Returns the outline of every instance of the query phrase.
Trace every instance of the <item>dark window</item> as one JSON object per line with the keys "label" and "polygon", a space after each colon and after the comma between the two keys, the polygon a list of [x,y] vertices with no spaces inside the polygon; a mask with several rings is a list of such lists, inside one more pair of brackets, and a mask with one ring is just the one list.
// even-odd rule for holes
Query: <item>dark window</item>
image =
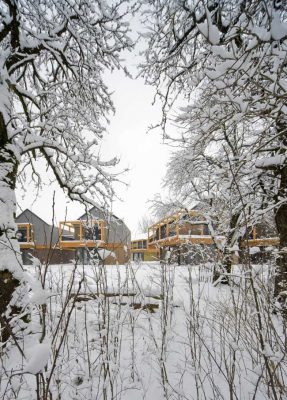
{"label": "dark window", "polygon": [[202,225],[191,225],[191,229],[190,234],[193,235],[201,235],[202,233]]}
{"label": "dark window", "polygon": [[191,226],[189,222],[183,223],[181,222],[179,226],[179,234],[182,235],[189,235],[190,233]]}
{"label": "dark window", "polygon": [[101,238],[101,230],[99,225],[97,224],[95,224],[93,230],[94,241],[95,240],[101,240],[102,236]]}
{"label": "dark window", "polygon": [[84,230],[84,236],[85,240],[91,240],[95,241],[97,240],[101,240],[101,230],[97,223],[92,227],[87,227],[83,228]]}
{"label": "dark window", "polygon": [[27,242],[27,229],[25,228],[20,228],[16,233],[16,237],[19,243],[20,242]]}
{"label": "dark window", "polygon": [[256,225],[256,236],[257,238],[261,238],[276,237],[278,234],[275,226],[274,219],[271,220],[262,222],[261,222]]}
{"label": "dark window", "polygon": [[169,222],[169,237],[177,235],[176,234],[176,228],[175,223],[176,222],[173,221]]}
{"label": "dark window", "polygon": [[156,231],[156,240],[159,240],[159,228],[157,228]]}
{"label": "dark window", "polygon": [[160,231],[161,239],[166,238],[166,225],[162,225],[160,228]]}

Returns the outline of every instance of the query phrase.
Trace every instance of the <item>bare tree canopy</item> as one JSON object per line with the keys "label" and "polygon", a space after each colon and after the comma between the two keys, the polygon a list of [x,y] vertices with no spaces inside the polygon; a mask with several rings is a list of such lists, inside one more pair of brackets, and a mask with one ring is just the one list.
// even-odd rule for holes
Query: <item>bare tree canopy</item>
{"label": "bare tree canopy", "polygon": [[[180,147],[180,151],[175,153],[170,165],[167,180],[186,197],[192,194],[200,198],[227,195],[230,209],[230,229],[233,236],[242,219],[246,219],[246,209],[255,220],[260,208],[274,210],[277,228],[279,233],[281,250],[287,247],[287,183],[286,142],[287,110],[286,106],[287,58],[287,7],[285,1],[244,0],[220,1],[215,0],[171,1],[142,1],[146,8],[145,19],[148,28],[147,32],[148,44],[141,70],[146,82],[156,87],[156,92],[163,103],[163,114],[161,123],[164,133],[168,137],[166,121],[178,98],[186,104],[177,114],[176,121],[182,128],[180,137],[172,138],[173,145]],[[275,293],[278,297],[287,290],[287,257],[283,250],[278,260],[278,272]]]}

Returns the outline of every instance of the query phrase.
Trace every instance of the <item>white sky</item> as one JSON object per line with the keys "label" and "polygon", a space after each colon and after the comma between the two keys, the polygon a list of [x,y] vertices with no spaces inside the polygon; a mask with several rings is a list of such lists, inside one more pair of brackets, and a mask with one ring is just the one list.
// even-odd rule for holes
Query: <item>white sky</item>
{"label": "white sky", "polygon": [[[114,214],[123,219],[132,233],[136,237],[138,222],[143,215],[149,214],[149,207],[148,200],[153,198],[154,194],[161,192],[161,181],[164,176],[166,164],[170,150],[167,146],[162,144],[161,132],[157,131],[146,132],[150,125],[159,121],[161,117],[160,104],[152,105],[154,89],[145,85],[142,78],[132,79],[125,76],[123,72],[117,71],[107,78],[110,90],[114,91],[113,99],[116,110],[116,115],[111,117],[111,123],[108,129],[110,133],[101,144],[101,150],[102,158],[106,159],[110,157],[117,156],[121,158],[121,165],[123,169],[128,166],[130,170],[122,179],[128,183],[128,187],[122,186],[118,188],[117,192],[122,201],[115,201],[113,208]],[[52,200],[54,191],[56,191],[55,206],[56,223],[65,219],[65,211],[67,207],[67,220],[77,219],[84,211],[83,206],[76,202],[72,202],[67,199],[57,185],[49,183],[40,190],[35,201],[35,195],[31,197],[32,187],[27,187],[25,193],[20,188],[17,192],[17,200],[19,205],[18,214],[27,207],[49,223],[52,221]],[[134,65],[137,61],[134,54],[128,57],[127,64],[133,74],[137,71]]]}

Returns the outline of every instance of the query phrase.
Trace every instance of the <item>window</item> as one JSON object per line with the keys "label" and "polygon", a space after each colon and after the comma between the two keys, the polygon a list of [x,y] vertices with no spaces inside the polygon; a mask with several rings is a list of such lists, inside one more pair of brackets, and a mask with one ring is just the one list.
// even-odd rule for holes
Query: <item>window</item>
{"label": "window", "polygon": [[20,242],[27,242],[28,238],[27,237],[27,228],[19,228],[17,232],[16,233],[16,237],[19,243]]}
{"label": "window", "polygon": [[167,226],[168,225],[162,225],[160,228],[160,235],[161,239],[166,238]]}
{"label": "window", "polygon": [[202,235],[202,225],[192,225],[191,227],[190,234],[193,235]]}

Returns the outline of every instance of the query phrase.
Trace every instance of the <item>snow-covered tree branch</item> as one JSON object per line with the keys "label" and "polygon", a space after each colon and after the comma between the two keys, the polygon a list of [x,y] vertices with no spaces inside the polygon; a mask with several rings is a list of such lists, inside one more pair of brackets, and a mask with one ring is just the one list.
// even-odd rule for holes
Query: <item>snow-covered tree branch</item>
{"label": "snow-covered tree branch", "polygon": [[[148,83],[156,87],[157,94],[163,102],[162,126],[167,137],[166,123],[170,110],[178,104],[177,100],[184,104],[176,120],[185,131],[179,138],[173,138],[173,144],[182,147],[189,153],[190,169],[198,165],[200,152],[206,168],[220,169],[220,158],[211,168],[210,155],[215,149],[209,146],[213,143],[227,158],[229,171],[245,171],[244,184],[248,179],[250,188],[265,201],[257,206],[275,210],[275,218],[280,240],[281,255],[278,259],[278,272],[274,295],[281,297],[286,292],[287,256],[284,250],[287,246],[287,208],[286,193],[287,189],[286,138],[287,19],[286,3],[282,1],[245,0],[235,1],[198,0],[190,1],[159,1],[143,1],[146,19],[148,44],[145,54],[145,61],[141,67],[142,73]],[[232,133],[238,126],[241,131],[235,148],[232,142]],[[239,145],[243,149],[244,157],[234,154]],[[195,182],[191,176],[190,185]]]}
{"label": "snow-covered tree branch", "polygon": [[[22,278],[21,262],[19,256],[19,248],[15,235],[15,221],[16,201],[14,193],[19,167],[23,162],[30,164],[36,159],[43,158],[54,174],[59,184],[72,199],[94,202],[108,201],[113,195],[113,183],[117,178],[112,167],[117,163],[117,159],[101,161],[98,155],[97,146],[102,139],[109,114],[114,110],[109,90],[104,82],[103,75],[105,71],[122,68],[120,57],[122,50],[132,48],[132,43],[128,36],[128,25],[125,18],[131,10],[127,0],[94,2],[89,0],[78,1],[74,0],[63,1],[49,0],[34,1],[14,0],[1,0],[0,5],[0,46],[1,50],[0,65],[0,270],[12,273],[18,280]],[[0,313],[5,311],[6,304],[1,304]]]}

